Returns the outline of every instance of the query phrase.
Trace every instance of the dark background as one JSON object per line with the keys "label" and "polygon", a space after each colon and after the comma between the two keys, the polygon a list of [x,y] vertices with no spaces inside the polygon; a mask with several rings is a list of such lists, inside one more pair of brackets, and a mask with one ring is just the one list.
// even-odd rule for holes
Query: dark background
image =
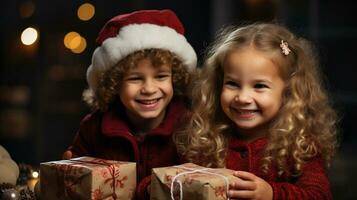
{"label": "dark background", "polygon": [[[216,31],[224,25],[273,20],[285,25],[297,34],[310,40],[317,46],[323,71],[325,75],[332,98],[341,118],[340,128],[341,145],[338,153],[330,169],[330,178],[335,199],[357,199],[356,185],[357,171],[356,149],[357,137],[353,130],[353,123],[357,116],[357,83],[355,74],[356,66],[357,23],[355,18],[357,10],[354,1],[313,0],[307,1],[295,0],[289,1],[267,0],[209,0],[205,1],[183,0],[137,0],[131,1],[109,0],[86,1],[76,0],[69,1],[61,0],[1,1],[0,16],[0,121],[0,144],[6,148],[16,162],[29,164],[37,168],[40,162],[60,159],[62,153],[71,142],[79,125],[80,119],[90,110],[81,99],[82,92],[86,87],[85,72],[90,63],[92,54],[95,48],[95,39],[100,29],[108,19],[116,15],[141,9],[161,9],[168,8],[174,10],[182,21],[186,30],[186,37],[195,49],[201,63],[204,50],[211,41]],[[69,31],[76,31],[87,39],[87,48],[80,54],[74,54],[63,45],[63,38]],[[30,26],[36,27],[40,35],[38,41],[30,46],[23,46],[20,41],[21,31]],[[77,8],[84,3],[92,3],[95,7],[95,15],[90,21],[82,21],[77,18]],[[19,10],[26,3],[32,3],[35,7],[33,14],[27,17],[21,17]]]}

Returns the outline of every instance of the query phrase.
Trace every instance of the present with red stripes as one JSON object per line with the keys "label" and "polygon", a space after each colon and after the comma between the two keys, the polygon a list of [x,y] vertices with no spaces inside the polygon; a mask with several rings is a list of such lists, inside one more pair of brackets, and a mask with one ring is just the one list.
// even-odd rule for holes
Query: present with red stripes
{"label": "present with red stripes", "polygon": [[95,200],[99,199],[108,200],[121,199],[121,200],[134,198],[136,186],[136,163],[130,162],[125,162],[110,160],[106,160],[90,157],[79,157],[79,158],[41,163],[40,168],[40,177],[41,199],[61,200],[68,199],[86,199]]}

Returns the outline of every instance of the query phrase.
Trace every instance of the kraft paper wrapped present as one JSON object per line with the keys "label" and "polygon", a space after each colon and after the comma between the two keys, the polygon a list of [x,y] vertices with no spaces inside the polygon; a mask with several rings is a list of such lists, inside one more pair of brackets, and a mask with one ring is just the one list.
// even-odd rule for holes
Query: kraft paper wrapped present
{"label": "kraft paper wrapped present", "polygon": [[165,200],[174,199],[193,200],[191,199],[200,200],[226,200],[230,181],[239,180],[239,178],[233,176],[233,170],[222,168],[206,168],[190,163],[186,163],[186,164],[168,167],[154,168],[152,171],[150,198],[152,200]]}
{"label": "kraft paper wrapped present", "polygon": [[134,198],[136,186],[136,163],[130,162],[125,162],[110,160],[106,160],[90,157],[79,157],[79,158],[41,163],[40,168],[40,176],[41,200],[48,200],[81,199],[92,200],[127,200]]}

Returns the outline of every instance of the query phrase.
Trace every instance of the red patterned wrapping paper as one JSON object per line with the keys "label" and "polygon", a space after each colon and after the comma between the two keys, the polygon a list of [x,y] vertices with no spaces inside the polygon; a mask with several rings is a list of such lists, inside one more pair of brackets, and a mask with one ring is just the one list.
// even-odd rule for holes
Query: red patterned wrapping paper
{"label": "red patterned wrapping paper", "polygon": [[106,160],[90,157],[81,157],[68,160],[64,160],[41,163],[40,168],[40,177],[41,199],[46,200],[82,199],[91,200],[128,200],[134,198],[136,186],[136,163],[130,162],[125,162],[110,160]]}
{"label": "red patterned wrapping paper", "polygon": [[[180,197],[184,200],[227,200],[227,193],[230,181],[239,179],[233,175],[233,170],[222,168],[206,168],[190,163],[186,163],[186,164],[175,166],[159,168],[154,168],[152,171],[150,198],[152,200],[161,200],[180,199]],[[181,182],[181,188],[179,187]]]}

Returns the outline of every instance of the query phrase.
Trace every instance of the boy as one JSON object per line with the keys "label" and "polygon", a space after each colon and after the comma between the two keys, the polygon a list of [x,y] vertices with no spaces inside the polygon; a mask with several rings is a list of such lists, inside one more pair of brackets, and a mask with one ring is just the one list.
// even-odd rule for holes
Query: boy
{"label": "boy", "polygon": [[172,138],[173,131],[180,126],[187,110],[187,106],[184,103],[186,91],[197,60],[195,52],[183,35],[184,29],[176,15],[170,10],[144,10],[117,16],[108,21],[99,34],[97,41],[99,45],[93,54],[92,63],[87,72],[87,80],[90,88],[84,92],[84,99],[95,111],[86,116],[82,121],[78,132],[72,144],[64,154],[65,159],[80,156],[91,156],[106,159],[125,161],[132,161],[137,163],[137,175],[138,179],[137,198],[143,200],[147,185],[150,181],[151,168],[178,164],[178,156]]}

